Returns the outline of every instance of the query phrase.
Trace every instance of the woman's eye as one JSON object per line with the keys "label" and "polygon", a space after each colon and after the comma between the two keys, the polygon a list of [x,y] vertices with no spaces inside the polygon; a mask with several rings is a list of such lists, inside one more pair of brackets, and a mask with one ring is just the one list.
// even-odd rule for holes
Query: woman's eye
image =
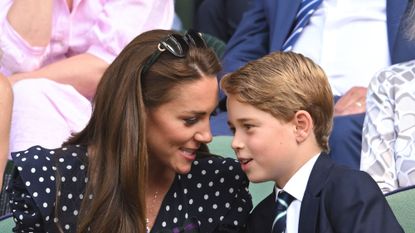
{"label": "woman's eye", "polygon": [[198,122],[198,118],[196,117],[193,117],[189,118],[185,118],[184,121],[186,125],[192,125]]}
{"label": "woman's eye", "polygon": [[232,133],[232,135],[235,135],[236,130],[235,127],[229,127],[229,128]]}

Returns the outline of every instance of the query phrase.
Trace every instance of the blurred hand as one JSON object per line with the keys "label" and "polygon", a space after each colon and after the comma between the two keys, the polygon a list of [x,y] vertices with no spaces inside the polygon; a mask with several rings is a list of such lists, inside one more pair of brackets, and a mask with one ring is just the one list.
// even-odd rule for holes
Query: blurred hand
{"label": "blurred hand", "polygon": [[356,114],[365,112],[366,110],[366,100],[367,88],[363,87],[353,87],[347,91],[337,102],[334,107],[334,116],[340,116]]}

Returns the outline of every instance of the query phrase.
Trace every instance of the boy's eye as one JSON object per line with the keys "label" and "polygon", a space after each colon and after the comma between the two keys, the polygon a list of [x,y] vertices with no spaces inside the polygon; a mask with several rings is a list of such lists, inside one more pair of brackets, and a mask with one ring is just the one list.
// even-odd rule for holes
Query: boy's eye
{"label": "boy's eye", "polygon": [[245,124],[243,125],[246,130],[248,130],[252,128],[254,126],[250,124]]}

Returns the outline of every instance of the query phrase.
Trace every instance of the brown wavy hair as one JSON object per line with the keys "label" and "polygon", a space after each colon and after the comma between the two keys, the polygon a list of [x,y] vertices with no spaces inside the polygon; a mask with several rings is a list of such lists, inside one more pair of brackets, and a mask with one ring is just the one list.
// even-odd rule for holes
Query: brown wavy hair
{"label": "brown wavy hair", "polygon": [[261,110],[271,114],[276,118],[288,122],[293,119],[295,113],[299,110],[305,110],[311,115],[314,125],[314,131],[317,143],[322,150],[328,152],[329,150],[328,140],[332,127],[334,108],[333,95],[326,75],[320,66],[316,64],[310,59],[302,55],[291,52],[275,52],[255,61],[250,62],[246,65],[238,70],[225,76],[221,81],[221,86],[225,93],[234,95],[241,102],[250,104]]}
{"label": "brown wavy hair", "polygon": [[64,145],[82,144],[88,146],[88,181],[84,196],[93,195],[93,199],[83,198],[78,219],[77,233],[92,232],[107,233],[144,233],[146,225],[145,219],[146,215],[145,198],[148,167],[148,158],[146,138],[146,109],[155,108],[170,101],[175,95],[175,86],[195,81],[204,76],[215,76],[221,68],[217,57],[212,49],[191,47],[184,58],[178,58],[167,52],[163,52],[158,59],[150,68],[142,78],[140,74],[144,63],[157,48],[159,41],[174,32],[166,30],[153,30],[142,34],[131,41],[108,68],[105,72],[99,84],[94,98],[93,113],[91,118],[85,129],[68,140]]}

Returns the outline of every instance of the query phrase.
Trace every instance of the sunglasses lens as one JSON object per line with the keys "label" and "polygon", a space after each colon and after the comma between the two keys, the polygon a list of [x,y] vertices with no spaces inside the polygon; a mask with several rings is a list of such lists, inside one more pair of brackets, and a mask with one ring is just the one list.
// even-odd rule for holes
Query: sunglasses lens
{"label": "sunglasses lens", "polygon": [[188,50],[189,50],[189,46],[194,46],[198,48],[206,48],[207,46],[205,42],[200,33],[194,30],[189,29],[185,35],[173,34],[170,35],[163,40],[161,40],[157,51],[153,53],[144,65],[142,70],[141,75],[145,75],[149,69],[156,61],[160,55],[163,51],[167,50],[173,55],[181,58],[185,57]]}
{"label": "sunglasses lens", "polygon": [[196,47],[201,48],[206,48],[207,46],[205,42],[200,33],[194,30],[190,29],[189,29],[185,35],[185,37],[188,42],[188,43],[192,44]]}
{"label": "sunglasses lens", "polygon": [[187,50],[187,45],[186,41],[182,38],[182,36],[175,34],[171,34],[173,35],[168,36],[165,40],[161,41],[161,43],[165,49],[166,49],[175,56],[178,57],[184,57]]}

